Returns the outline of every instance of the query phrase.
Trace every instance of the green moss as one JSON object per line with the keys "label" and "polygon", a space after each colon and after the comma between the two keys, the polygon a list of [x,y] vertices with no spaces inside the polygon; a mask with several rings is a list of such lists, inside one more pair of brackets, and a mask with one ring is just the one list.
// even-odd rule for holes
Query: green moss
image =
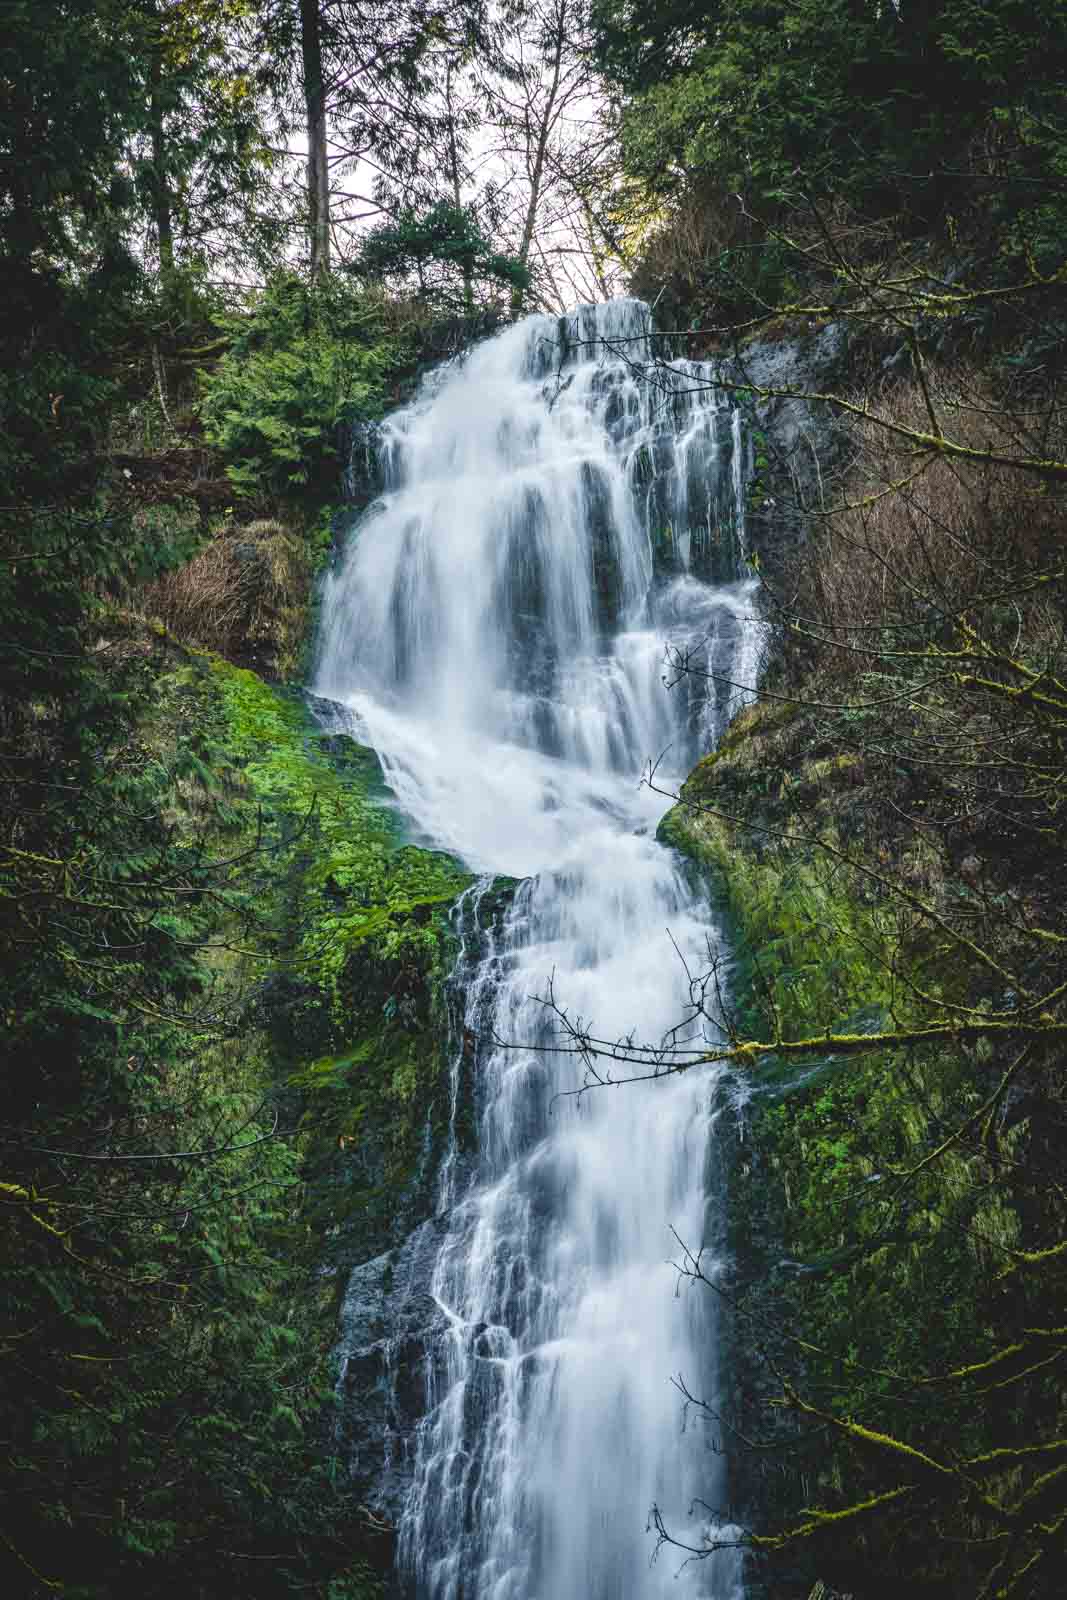
{"label": "green moss", "polygon": [[449,905],[470,881],[470,876],[448,855],[403,844],[401,825],[388,804],[376,756],[347,739],[324,735],[300,697],[268,686],[254,674],[214,658],[213,668],[230,730],[231,747],[257,800],[278,816],[297,822],[308,837],[302,868],[302,891],[315,905],[314,920],[292,944],[290,968],[329,988],[335,1000],[346,1003],[340,993],[348,960],[357,948],[371,942],[383,960],[426,966],[433,958],[440,938],[434,912]]}
{"label": "green moss", "polygon": [[861,896],[850,876],[827,870],[826,862],[809,852],[775,842],[699,808],[714,802],[703,763],[682,791],[682,803],[671,810],[660,824],[659,837],[703,868],[734,932],[736,996],[744,1029],[756,1038],[806,1039],[821,1032],[847,1033],[847,1019],[858,1010],[882,1016],[900,1004],[893,978],[891,956],[898,931],[894,909]]}
{"label": "green moss", "polygon": [[227,715],[233,756],[240,759],[262,752],[268,754],[274,749],[288,749],[304,732],[305,720],[296,703],[269,686],[253,672],[235,667],[220,657],[207,658],[218,676],[218,686]]}
{"label": "green moss", "polygon": [[196,722],[208,744],[210,764],[225,796],[231,851],[258,850],[257,904],[265,929],[253,1019],[264,1029],[275,1075],[284,1085],[303,1127],[305,1157],[312,1179],[305,1215],[349,1255],[369,1254],[385,1247],[417,1211],[448,1121],[443,1069],[448,1032],[441,986],[455,956],[448,910],[472,878],[447,854],[417,847],[406,839],[375,754],[342,735],[326,734],[299,693],[270,686],[252,672],[205,652],[184,652],[183,664],[160,683],[159,717]]}
{"label": "green moss", "polygon": [[[756,1050],[746,1068],[752,1087],[744,1149],[732,1159],[731,1241],[738,1267],[739,1303],[762,1338],[788,1325],[804,1345],[786,1343],[779,1358],[807,1393],[830,1393],[838,1415],[861,1417],[870,1437],[900,1436],[902,1425],[892,1373],[948,1370],[989,1350],[986,1307],[1004,1249],[1018,1246],[1020,1222],[1005,1191],[987,1183],[983,1151],[960,1146],[921,1168],[923,1158],[980,1105],[1005,1065],[998,1057],[942,1042],[935,1047],[887,1046],[870,1054],[818,1053],[799,1059]],[[841,855],[905,881],[924,864],[922,837],[909,842],[890,866],[862,833],[843,840],[849,810],[870,808],[877,773],[866,777],[857,758],[829,751],[804,731],[802,710],[778,704],[744,712],[716,753],[696,766],[658,836],[693,862],[725,918],[735,955],[730,998],[738,1039],[767,1043],[895,1032],[930,1016],[916,990],[936,999],[964,996],[973,977],[873,878],[844,864]],[[792,1524],[802,1503],[823,1500],[830,1510],[841,1493],[840,1460],[816,1440],[808,1454],[781,1421],[783,1458],[792,1461],[762,1516]],[[913,1447],[941,1449],[946,1436],[963,1448],[980,1439],[980,1418],[958,1398],[938,1392],[906,1426]],[[780,1390],[753,1358],[742,1333],[732,1356],[738,1389],[764,1403],[758,1412],[739,1414],[742,1432],[766,1433],[766,1401]],[[1010,1160],[1013,1134],[1000,1132],[1000,1153]],[[846,1495],[854,1503],[864,1483],[858,1475]],[[837,858],[820,851],[813,837],[835,846]]]}

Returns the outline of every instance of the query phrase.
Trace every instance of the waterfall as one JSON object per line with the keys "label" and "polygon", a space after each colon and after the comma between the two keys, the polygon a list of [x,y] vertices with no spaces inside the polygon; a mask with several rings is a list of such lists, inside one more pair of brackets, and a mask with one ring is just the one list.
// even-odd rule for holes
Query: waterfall
{"label": "waterfall", "polygon": [[[583,1079],[580,1060],[532,1048],[555,1041],[546,992],[603,1036],[657,1041],[684,1016],[688,968],[703,971],[721,936],[654,829],[666,802],[639,781],[650,757],[670,788],[717,736],[756,671],[758,628],[746,623],[755,585],[741,571],[745,468],[740,424],[703,364],[651,365],[648,307],[624,299],[561,318],[529,317],[437,373],[383,429],[384,488],[324,589],[317,692],[347,706],[354,733],[377,750],[390,786],[420,837],[465,859],[477,873],[522,879],[502,926],[456,976],[466,998],[467,1044],[457,1042],[453,1105],[477,1035],[474,1099],[479,1131],[478,1162],[444,1161],[432,1292],[439,1316],[426,1352],[426,1399],[400,1531],[401,1560],[418,1600],[731,1600],[740,1586],[730,1555],[685,1565],[667,1550],[655,1562],[647,1518],[654,1503],[674,1534],[696,1546],[713,1530],[724,1487],[715,1438],[689,1419],[672,1378],[713,1402],[718,1380],[713,1296],[677,1276],[678,1242],[713,1250],[722,1230],[708,1170],[718,1082],[714,1069],[573,1096]],[[662,685],[665,641],[696,648],[725,682]]]}

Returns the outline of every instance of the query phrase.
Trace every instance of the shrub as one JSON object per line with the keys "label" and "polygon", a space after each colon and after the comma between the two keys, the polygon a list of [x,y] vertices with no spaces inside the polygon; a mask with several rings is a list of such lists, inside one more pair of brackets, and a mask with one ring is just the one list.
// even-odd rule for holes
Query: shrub
{"label": "shrub", "polygon": [[717,324],[758,314],[769,303],[790,299],[797,291],[789,251],[767,235],[768,207],[759,221],[742,208],[737,197],[710,182],[694,186],[666,203],[646,195],[643,216],[629,231],[629,285],[634,294],[658,304],[657,320],[660,326]]}
{"label": "shrub", "polygon": [[292,273],[274,278],[248,312],[228,320],[232,346],[214,371],[202,376],[201,414],[207,439],[225,455],[227,473],[238,494],[329,499],[333,493],[340,431],[345,425],[379,416],[384,408],[388,376],[405,352],[403,339],[388,328],[379,303],[332,279],[311,285]]}

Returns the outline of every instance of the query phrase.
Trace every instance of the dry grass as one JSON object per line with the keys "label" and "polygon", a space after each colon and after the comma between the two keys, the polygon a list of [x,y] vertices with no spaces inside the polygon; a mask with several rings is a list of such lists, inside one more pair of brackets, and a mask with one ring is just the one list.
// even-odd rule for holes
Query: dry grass
{"label": "dry grass", "polygon": [[734,254],[738,264],[759,244],[761,227],[739,207],[736,196],[717,190],[696,188],[663,213],[651,215],[631,243],[630,291],[653,302],[665,291],[685,305],[746,297],[743,288],[730,282],[730,274],[720,275],[719,264]]}
{"label": "dry grass", "polygon": [[[964,862],[975,881],[1028,895],[1034,921],[1057,922],[1062,895],[1063,721],[1057,685],[1067,673],[1063,564],[1066,496],[1044,473],[950,458],[866,420],[853,428],[854,461],[850,474],[826,493],[849,504],[827,509],[794,566],[795,586],[783,611],[787,677],[800,691],[792,741],[764,758],[796,781],[792,799],[805,812],[836,806],[839,824],[873,853],[886,841],[902,882],[932,904],[959,902],[981,937],[998,949],[1006,938],[992,897],[979,908]],[[1062,457],[1067,431],[1061,407],[994,394],[994,379],[959,363],[929,376],[927,393],[911,378],[865,396],[872,412],[928,439],[938,431],[962,447],[1014,459]],[[841,752],[857,758],[845,773],[812,771],[812,763]],[[923,837],[940,852],[936,871],[917,848]]]}
{"label": "dry grass", "polygon": [[[807,557],[803,601],[814,628],[836,646],[837,663],[864,667],[888,648],[903,626],[947,624],[969,608],[1009,604],[1027,634],[1047,632],[1033,579],[1060,561],[1064,525],[1065,499],[1036,474],[917,453],[915,446],[873,422],[860,422],[852,432],[856,458],[842,497],[848,508],[827,512]],[[961,446],[1013,456],[1062,454],[1067,442],[1067,417],[1056,407],[1014,406],[990,392],[989,379],[958,365],[929,376],[928,387],[934,416],[946,436]],[[920,383],[909,379],[863,397],[874,412],[918,433],[932,432],[930,409]]]}
{"label": "dry grass", "polygon": [[142,595],[142,610],[160,620],[177,639],[209,649],[272,678],[288,678],[297,671],[306,622],[311,583],[310,560],[305,540],[277,520],[262,520],[244,526],[220,530],[190,562],[149,586]]}

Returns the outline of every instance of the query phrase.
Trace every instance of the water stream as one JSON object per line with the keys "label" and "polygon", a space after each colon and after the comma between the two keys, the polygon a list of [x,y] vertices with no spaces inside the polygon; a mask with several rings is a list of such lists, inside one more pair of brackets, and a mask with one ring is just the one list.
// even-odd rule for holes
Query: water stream
{"label": "water stream", "polygon": [[[347,706],[357,737],[376,748],[395,796],[421,837],[464,858],[484,878],[469,893],[468,916],[495,873],[523,879],[498,935],[456,974],[467,1005],[468,1046],[456,1045],[456,1093],[476,1034],[477,1165],[447,1156],[440,1177],[441,1244],[432,1281],[441,1329],[427,1352],[428,1399],[401,1528],[401,1560],[419,1600],[728,1600],[740,1591],[729,1556],[684,1566],[667,1551],[651,1564],[650,1506],[683,1538],[699,1544],[720,1501],[722,1464],[705,1429],[684,1423],[675,1375],[712,1400],[718,1383],[713,1296],[678,1279],[673,1230],[693,1248],[721,1233],[708,1166],[717,1085],[713,1070],[572,1097],[584,1074],[576,1057],[509,1046],[554,1042],[547,993],[602,1034],[656,1041],[683,1016],[687,989],[683,959],[699,971],[720,936],[654,829],[667,801],[639,782],[650,757],[669,788],[713,742],[757,669],[758,627],[746,625],[754,585],[743,577],[745,448],[740,422],[701,366],[681,362],[647,382],[649,310],[623,299],[564,318],[529,317],[442,370],[385,426],[385,488],[326,587],[317,692]],[[665,641],[696,645],[728,683],[663,686]]]}

